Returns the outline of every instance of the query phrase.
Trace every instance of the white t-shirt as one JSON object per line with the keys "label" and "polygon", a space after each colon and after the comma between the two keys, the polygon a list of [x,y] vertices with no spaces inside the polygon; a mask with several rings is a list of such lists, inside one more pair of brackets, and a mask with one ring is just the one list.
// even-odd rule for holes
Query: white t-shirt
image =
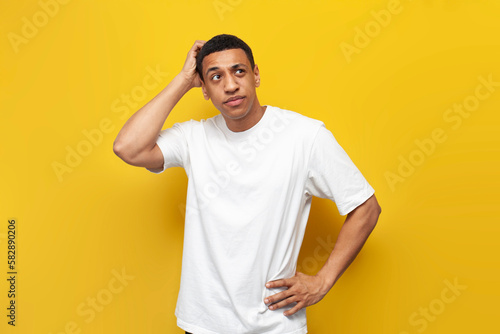
{"label": "white t-shirt", "polygon": [[265,113],[256,125],[246,131],[234,132],[228,128],[221,114],[201,121],[192,120],[175,124],[171,127],[161,131],[157,143],[164,156],[163,170],[148,170],[158,174],[168,168],[176,166],[184,168],[188,177],[188,184],[181,280],[175,313],[178,327],[195,334],[224,334],[247,333],[291,334],[307,333],[306,307],[288,317],[282,313],[294,307],[296,302],[276,310],[269,310],[264,298],[288,289],[284,287],[267,289],[265,282],[294,276],[297,262],[310,210],[312,196],[332,199],[341,215],[346,215],[374,194],[374,190],[322,122],[291,111],[267,105]]}

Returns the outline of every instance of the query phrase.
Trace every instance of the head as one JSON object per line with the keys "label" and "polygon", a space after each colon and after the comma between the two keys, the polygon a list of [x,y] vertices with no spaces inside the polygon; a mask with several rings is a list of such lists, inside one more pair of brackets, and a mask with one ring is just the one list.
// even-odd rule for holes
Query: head
{"label": "head", "polygon": [[[205,100],[211,99],[213,104],[224,116],[235,119],[243,117],[260,106],[256,97],[256,89],[260,84],[260,77],[258,67],[254,62],[252,51],[246,43],[234,35],[222,34],[214,37],[207,41],[198,53],[196,59],[196,70],[202,82],[202,90]],[[239,96],[244,97],[238,105],[233,105],[227,104],[227,100]]]}
{"label": "head", "polygon": [[215,36],[205,43],[196,58],[196,69],[202,81],[205,82],[203,74],[203,60],[206,56],[215,52],[218,52],[230,49],[242,49],[245,53],[248,60],[250,64],[252,72],[254,70],[255,62],[254,64],[253,54],[249,46],[243,41],[234,35],[224,34],[219,35]]}

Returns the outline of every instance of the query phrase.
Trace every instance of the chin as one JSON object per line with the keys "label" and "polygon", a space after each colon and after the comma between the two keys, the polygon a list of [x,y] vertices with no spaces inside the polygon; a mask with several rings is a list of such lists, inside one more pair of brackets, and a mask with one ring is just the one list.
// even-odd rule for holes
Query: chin
{"label": "chin", "polygon": [[234,119],[238,119],[242,118],[247,115],[248,111],[246,110],[234,110],[236,111],[231,111],[223,113],[229,118]]}
{"label": "chin", "polygon": [[226,109],[229,107],[227,107],[223,104],[218,110],[224,115],[229,118],[234,119],[238,119],[243,117],[247,115],[248,111],[248,108],[242,109]]}

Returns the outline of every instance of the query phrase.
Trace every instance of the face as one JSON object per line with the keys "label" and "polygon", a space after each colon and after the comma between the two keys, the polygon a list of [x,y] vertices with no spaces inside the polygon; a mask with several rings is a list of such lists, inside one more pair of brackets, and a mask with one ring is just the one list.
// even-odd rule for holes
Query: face
{"label": "face", "polygon": [[[256,94],[256,89],[260,84],[260,77],[257,65],[253,71],[245,52],[241,49],[231,49],[218,52],[211,53],[203,59],[202,65],[204,82],[202,80],[202,90],[205,100],[211,99],[215,107],[222,113],[225,118],[238,119],[245,117],[249,112],[257,110],[260,106]],[[228,100],[237,96],[242,98],[229,103]]]}

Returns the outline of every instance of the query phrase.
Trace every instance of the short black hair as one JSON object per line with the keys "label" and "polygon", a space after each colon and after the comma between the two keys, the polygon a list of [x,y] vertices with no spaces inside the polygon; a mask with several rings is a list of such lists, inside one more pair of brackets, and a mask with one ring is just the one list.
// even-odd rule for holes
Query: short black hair
{"label": "short black hair", "polygon": [[254,70],[255,65],[253,55],[251,49],[244,41],[237,37],[233,35],[227,34],[220,34],[213,37],[204,44],[199,52],[196,57],[196,70],[199,75],[201,80],[204,82],[202,70],[202,62],[204,57],[212,53],[226,50],[231,49],[236,49],[240,48],[245,52],[251,66],[251,69]]}

